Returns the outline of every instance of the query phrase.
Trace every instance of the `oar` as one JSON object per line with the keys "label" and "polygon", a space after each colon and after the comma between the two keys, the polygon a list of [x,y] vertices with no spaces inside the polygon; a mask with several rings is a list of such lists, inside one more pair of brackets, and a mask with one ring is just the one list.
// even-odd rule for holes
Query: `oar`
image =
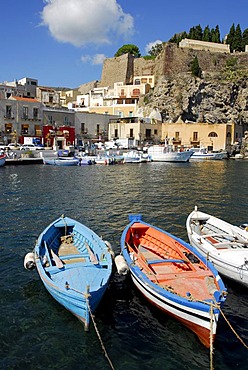
{"label": "oar", "polygon": [[94,264],[98,264],[99,263],[97,258],[94,253],[93,253],[91,249],[87,243],[85,243],[87,249],[90,257],[90,261]]}
{"label": "oar", "polygon": [[62,268],[64,267],[63,263],[60,258],[56,255],[52,249],[50,247],[51,254],[53,259],[55,263],[58,268]]}

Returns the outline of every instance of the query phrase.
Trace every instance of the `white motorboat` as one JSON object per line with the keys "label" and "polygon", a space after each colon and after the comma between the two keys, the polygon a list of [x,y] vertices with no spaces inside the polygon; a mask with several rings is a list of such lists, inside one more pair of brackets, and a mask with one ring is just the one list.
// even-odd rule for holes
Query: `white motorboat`
{"label": "white motorboat", "polygon": [[131,150],[123,154],[124,159],[124,163],[146,163],[150,161],[151,161],[150,156],[149,155],[142,152],[142,151],[135,150]]}
{"label": "white motorboat", "polygon": [[154,145],[148,148],[148,154],[151,158],[152,161],[167,162],[188,162],[193,153],[192,151],[174,151],[172,145]]}
{"label": "white motorboat", "polygon": [[186,222],[186,226],[189,240],[191,245],[195,246],[208,260],[212,262],[220,274],[241,284],[248,287],[248,232],[243,228],[231,224],[209,214],[198,211],[197,206],[195,209],[188,217]]}
{"label": "white motorboat", "polygon": [[224,152],[211,152],[206,149],[208,148],[202,147],[198,148],[195,148],[189,149],[193,151],[193,156],[192,154],[191,160],[221,160],[225,158],[227,158],[227,153],[223,151]]}

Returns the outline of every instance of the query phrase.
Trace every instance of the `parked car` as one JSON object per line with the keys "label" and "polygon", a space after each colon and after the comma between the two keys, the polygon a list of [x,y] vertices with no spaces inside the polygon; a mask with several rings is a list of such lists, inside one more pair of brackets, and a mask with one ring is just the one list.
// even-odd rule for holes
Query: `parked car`
{"label": "parked car", "polygon": [[20,149],[21,145],[22,144],[16,143],[17,144],[13,143],[9,143],[7,147],[13,150],[14,149]]}
{"label": "parked car", "polygon": [[44,150],[44,146],[40,145],[30,144],[24,144],[20,146],[20,150]]}

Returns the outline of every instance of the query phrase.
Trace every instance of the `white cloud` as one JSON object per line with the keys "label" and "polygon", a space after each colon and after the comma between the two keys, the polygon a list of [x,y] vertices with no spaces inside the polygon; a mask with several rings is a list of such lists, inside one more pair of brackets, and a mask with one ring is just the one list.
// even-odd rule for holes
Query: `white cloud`
{"label": "white cloud", "polygon": [[94,65],[104,64],[103,63],[103,62],[106,57],[104,54],[95,54],[94,56],[86,55],[81,56],[81,61],[84,63],[90,63]]}
{"label": "white cloud", "polygon": [[151,48],[157,44],[161,44],[163,42],[160,40],[156,40],[156,41],[148,43],[145,47],[145,51],[147,55],[148,53],[151,49]]}
{"label": "white cloud", "polygon": [[92,43],[98,45],[111,43],[111,39],[115,39],[117,35],[126,36],[133,33],[134,29],[133,18],[130,14],[124,13],[121,7],[116,0],[45,0],[46,4],[43,9],[41,16],[43,25],[48,27],[51,34],[57,41],[70,43],[77,47]]}
{"label": "white cloud", "polygon": [[103,64],[104,59],[106,59],[106,56],[103,54],[98,54],[94,55],[94,56],[92,60],[92,63],[95,65]]}

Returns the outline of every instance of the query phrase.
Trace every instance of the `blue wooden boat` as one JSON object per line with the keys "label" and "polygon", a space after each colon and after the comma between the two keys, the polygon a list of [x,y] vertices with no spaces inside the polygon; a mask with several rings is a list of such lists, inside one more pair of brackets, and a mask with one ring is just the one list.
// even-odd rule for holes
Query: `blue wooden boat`
{"label": "blue wooden boat", "polygon": [[111,249],[109,243],[104,241],[95,233],[90,229],[82,224],[68,217],[62,216],[50,224],[39,236],[33,252],[26,255],[24,261],[24,267],[28,269],[32,269],[36,266],[40,277],[45,287],[54,298],[57,301],[84,323],[86,331],[89,327],[91,313],[95,310],[102,298],[108,286],[112,270],[112,260]]}
{"label": "blue wooden boat", "polygon": [[6,156],[4,155],[0,155],[0,167],[3,167],[5,164],[6,160]]}
{"label": "blue wooden boat", "polygon": [[196,334],[203,344],[207,347],[211,347],[215,338],[220,311],[219,307],[222,306],[226,298],[226,289],[218,273],[210,262],[209,262],[192,246],[180,239],[158,228],[152,226],[142,221],[141,215],[131,215],[129,224],[122,233],[121,242],[121,251],[130,271],[132,280],[141,293],[153,304],[163,311],[177,319]]}
{"label": "blue wooden boat", "polygon": [[47,158],[43,157],[43,163],[48,165],[65,166],[75,166],[79,165],[79,159],[72,157],[65,157]]}

